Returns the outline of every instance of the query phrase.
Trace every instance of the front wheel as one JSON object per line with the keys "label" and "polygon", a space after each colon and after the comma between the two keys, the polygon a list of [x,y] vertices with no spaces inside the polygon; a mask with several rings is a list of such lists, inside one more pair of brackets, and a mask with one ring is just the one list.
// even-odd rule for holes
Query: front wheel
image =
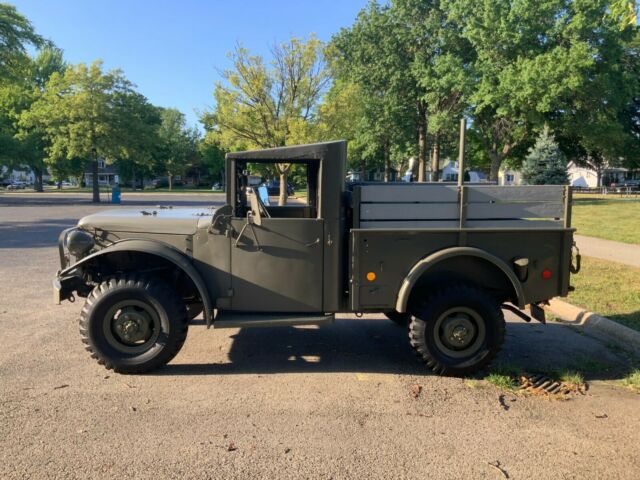
{"label": "front wheel", "polygon": [[442,375],[463,376],[476,372],[488,364],[498,352],[504,340],[505,330],[505,321],[498,302],[491,296],[481,289],[470,285],[457,285],[444,288],[429,296],[421,307],[417,308],[409,326],[409,336],[411,344],[420,358],[435,372]]}
{"label": "front wheel", "polygon": [[188,324],[187,310],[179,294],[163,282],[143,277],[123,275],[104,282],[95,288],[87,298],[81,313],[80,324],[81,337],[92,357],[107,368],[120,373],[143,373],[157,368],[169,362],[178,352],[186,339]]}

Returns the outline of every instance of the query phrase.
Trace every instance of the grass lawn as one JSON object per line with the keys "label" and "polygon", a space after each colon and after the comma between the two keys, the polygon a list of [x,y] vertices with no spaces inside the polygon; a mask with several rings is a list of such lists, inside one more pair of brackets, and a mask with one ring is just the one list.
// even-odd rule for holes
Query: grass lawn
{"label": "grass lawn", "polygon": [[580,273],[571,277],[571,282],[577,289],[569,294],[568,301],[573,304],[602,315],[627,326],[640,331],[640,269],[616,263],[589,257],[582,257],[582,267]]}
{"label": "grass lawn", "polygon": [[640,198],[627,198],[621,197],[611,198],[613,195],[600,196],[596,198],[586,195],[575,195],[572,212],[572,226],[576,228],[578,234],[634,244],[640,244]]}

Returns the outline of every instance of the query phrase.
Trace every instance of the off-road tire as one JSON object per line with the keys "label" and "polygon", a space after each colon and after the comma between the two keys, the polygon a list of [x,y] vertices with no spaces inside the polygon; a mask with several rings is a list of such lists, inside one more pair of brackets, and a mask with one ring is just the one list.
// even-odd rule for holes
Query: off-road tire
{"label": "off-road tire", "polygon": [[[119,373],[142,373],[151,371],[169,362],[180,350],[186,339],[189,321],[184,303],[177,292],[162,281],[134,275],[123,275],[108,280],[95,287],[87,298],[80,315],[80,334],[86,349],[98,363]],[[148,349],[142,352],[133,353],[123,352],[113,346],[113,340],[109,340],[105,330],[111,326],[105,326],[105,322],[112,322],[107,317],[114,306],[127,301],[133,301],[146,306],[155,314],[159,324],[157,338],[149,339],[150,345]]]}
{"label": "off-road tire", "polygon": [[411,319],[411,315],[408,313],[401,313],[394,310],[390,311],[384,312],[384,315],[390,320],[396,324],[403,327],[407,327]]}
{"label": "off-road tire", "polygon": [[[415,310],[409,326],[409,335],[410,343],[418,355],[432,371],[440,375],[455,376],[465,376],[476,372],[489,364],[499,351],[505,337],[505,323],[502,311],[497,300],[480,288],[465,284],[460,284],[447,287],[433,293],[420,305]],[[485,326],[476,325],[476,340],[469,347],[469,353],[465,354],[464,349],[459,352],[449,351],[461,356],[453,357],[447,353],[447,347],[443,339],[442,318],[447,319],[456,314],[456,309],[461,309],[474,325],[481,320]],[[484,327],[484,338],[477,332]]]}

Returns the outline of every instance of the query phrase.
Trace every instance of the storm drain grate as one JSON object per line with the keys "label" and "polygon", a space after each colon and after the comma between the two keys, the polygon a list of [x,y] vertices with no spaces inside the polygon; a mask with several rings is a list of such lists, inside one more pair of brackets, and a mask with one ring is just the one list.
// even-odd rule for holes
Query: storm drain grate
{"label": "storm drain grate", "polygon": [[559,381],[542,374],[522,374],[520,377],[520,386],[518,390],[539,395],[567,395],[571,394],[584,393],[585,388],[585,384],[570,384]]}

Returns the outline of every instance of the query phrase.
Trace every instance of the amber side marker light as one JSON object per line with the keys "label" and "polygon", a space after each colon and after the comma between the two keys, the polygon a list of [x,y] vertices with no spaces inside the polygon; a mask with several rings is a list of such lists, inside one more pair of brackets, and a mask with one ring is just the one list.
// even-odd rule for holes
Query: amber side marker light
{"label": "amber side marker light", "polygon": [[368,272],[366,275],[366,279],[371,282],[375,281],[376,277],[376,276],[375,272]]}
{"label": "amber side marker light", "polygon": [[543,279],[547,280],[552,278],[552,271],[549,269],[544,269],[541,274]]}

